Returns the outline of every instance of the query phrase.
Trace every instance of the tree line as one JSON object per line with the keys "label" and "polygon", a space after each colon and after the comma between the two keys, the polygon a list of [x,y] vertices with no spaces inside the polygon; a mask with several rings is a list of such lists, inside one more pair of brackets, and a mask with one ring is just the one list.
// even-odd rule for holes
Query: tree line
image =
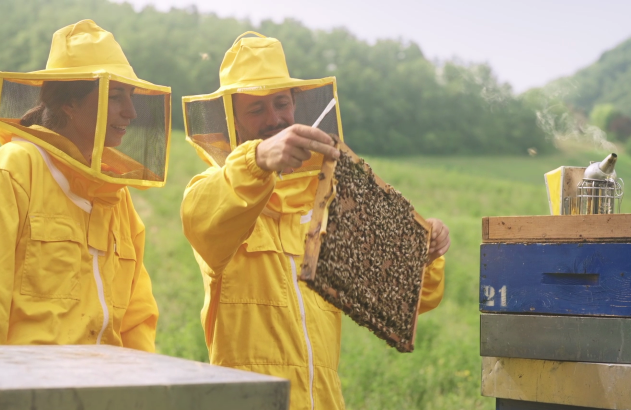
{"label": "tree line", "polygon": [[219,85],[219,68],[225,52],[239,34],[251,29],[279,39],[283,44],[291,76],[304,79],[337,76],[342,121],[347,142],[358,152],[372,155],[525,154],[531,147],[541,153],[553,150],[552,145],[537,125],[535,112],[526,100],[515,96],[510,86],[499,82],[488,65],[451,61],[436,63],[429,61],[416,43],[402,40],[380,40],[372,44],[357,38],[346,29],[312,30],[295,20],[287,19],[280,23],[265,20],[256,26],[247,20],[219,17],[212,13],[201,13],[193,7],[162,12],[150,6],[136,12],[131,5],[111,3],[105,0],[22,0],[18,2],[0,2],[0,12],[5,18],[0,28],[0,71],[30,71],[44,68],[54,30],[88,17],[115,35],[139,77],[158,84],[171,86],[173,91],[173,127],[183,128],[181,96],[213,92]]}

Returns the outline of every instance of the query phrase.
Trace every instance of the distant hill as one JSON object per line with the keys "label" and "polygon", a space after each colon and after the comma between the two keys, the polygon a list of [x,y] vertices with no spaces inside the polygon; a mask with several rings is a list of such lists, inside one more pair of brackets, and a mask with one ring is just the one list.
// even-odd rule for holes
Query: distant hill
{"label": "distant hill", "polygon": [[604,53],[596,62],[573,75],[553,82],[554,85],[564,83],[577,87],[565,97],[566,102],[580,110],[588,116],[596,105],[603,104],[612,104],[619,111],[627,116],[631,116],[631,38],[616,47]]}

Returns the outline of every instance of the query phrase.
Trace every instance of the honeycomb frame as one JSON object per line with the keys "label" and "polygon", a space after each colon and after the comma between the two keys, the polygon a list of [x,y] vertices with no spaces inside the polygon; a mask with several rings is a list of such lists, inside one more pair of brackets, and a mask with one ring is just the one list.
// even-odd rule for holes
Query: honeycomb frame
{"label": "honeycomb frame", "polygon": [[[342,142],[337,143],[342,155],[338,161],[325,160],[318,176],[319,181],[316,193],[313,212],[307,235],[304,259],[301,269],[300,279],[329,302],[341,310],[361,326],[366,327],[376,335],[401,352],[411,352],[414,348],[417,320],[422,298],[422,283],[427,263],[431,233],[431,225],[417,213],[405,198],[398,192],[373,173],[372,169],[346,145]],[[369,287],[376,284],[362,278],[356,266],[352,273],[352,258],[347,258],[351,261],[340,270],[327,268],[331,265],[325,258],[332,260],[331,253],[349,246],[350,242],[341,240],[339,232],[332,234],[337,227],[349,227],[342,222],[345,204],[343,196],[339,198],[340,202],[335,209],[342,210],[339,215],[331,211],[341,183],[335,176],[339,161],[344,161],[345,167],[351,163],[356,167],[354,172],[365,173],[361,177],[366,179],[374,192],[381,191],[380,197],[398,201],[404,212],[404,218],[394,217],[387,221],[395,229],[411,229],[403,225],[413,220],[414,229],[421,233],[416,250],[421,256],[413,261],[412,265],[420,267],[418,271],[411,269],[404,271],[403,283],[414,283],[410,295],[403,295],[400,305],[408,308],[403,314],[398,308],[385,311],[380,310],[380,305],[385,306],[383,293],[381,297],[375,290]],[[387,247],[390,252],[380,252],[386,260],[413,260],[407,255],[402,255],[401,248]],[[347,277],[343,279],[332,277],[339,274],[330,274],[326,271],[345,271]],[[387,283],[390,277],[386,270],[392,265],[388,265],[382,272]],[[374,221],[361,219],[360,225],[375,223]],[[343,237],[352,237],[353,232],[346,232]],[[398,323],[399,328],[393,327],[392,323]],[[321,252],[324,243],[326,252]],[[352,179],[347,175],[340,175],[345,178]],[[418,295],[413,289],[418,287]],[[401,243],[408,243],[402,238]],[[382,222],[376,226],[384,226]],[[395,280],[401,279],[397,275]]]}

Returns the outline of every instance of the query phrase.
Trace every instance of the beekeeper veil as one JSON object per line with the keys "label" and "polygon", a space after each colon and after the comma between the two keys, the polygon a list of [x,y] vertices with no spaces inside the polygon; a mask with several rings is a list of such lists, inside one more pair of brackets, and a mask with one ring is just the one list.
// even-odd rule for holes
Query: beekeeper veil
{"label": "beekeeper veil", "polygon": [[[195,148],[202,159],[214,166],[223,166],[227,157],[236,146],[248,140],[269,138],[292,124],[303,124],[315,127],[343,138],[337,95],[336,81],[334,77],[311,80],[298,80],[290,77],[281,44],[277,39],[266,37],[254,32],[247,32],[238,37],[234,44],[226,53],[220,69],[220,88],[212,94],[183,97],[183,106],[187,139]],[[317,174],[321,168],[322,154],[312,153],[311,159],[304,162],[302,167],[281,177],[285,179]],[[243,37],[251,33],[256,37]]]}
{"label": "beekeeper veil", "polygon": [[137,77],[112,34],[102,29],[90,20],[84,20],[59,30],[54,34],[50,54],[45,70],[26,73],[0,72],[0,143],[6,143],[14,139],[23,139],[38,145],[56,158],[90,178],[116,184],[143,187],[163,186],[166,179],[171,126],[171,88],[152,84]]}

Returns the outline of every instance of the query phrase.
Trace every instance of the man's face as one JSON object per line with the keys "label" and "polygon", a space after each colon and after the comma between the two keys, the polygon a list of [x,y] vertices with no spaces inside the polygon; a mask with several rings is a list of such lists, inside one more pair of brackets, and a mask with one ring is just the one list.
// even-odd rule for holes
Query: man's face
{"label": "man's face", "polygon": [[266,139],[277,134],[282,130],[294,124],[294,117],[295,107],[293,97],[290,90],[286,90],[264,96],[260,96],[244,94],[233,94],[233,103],[235,118],[235,125],[239,144],[249,140],[262,139]]}

